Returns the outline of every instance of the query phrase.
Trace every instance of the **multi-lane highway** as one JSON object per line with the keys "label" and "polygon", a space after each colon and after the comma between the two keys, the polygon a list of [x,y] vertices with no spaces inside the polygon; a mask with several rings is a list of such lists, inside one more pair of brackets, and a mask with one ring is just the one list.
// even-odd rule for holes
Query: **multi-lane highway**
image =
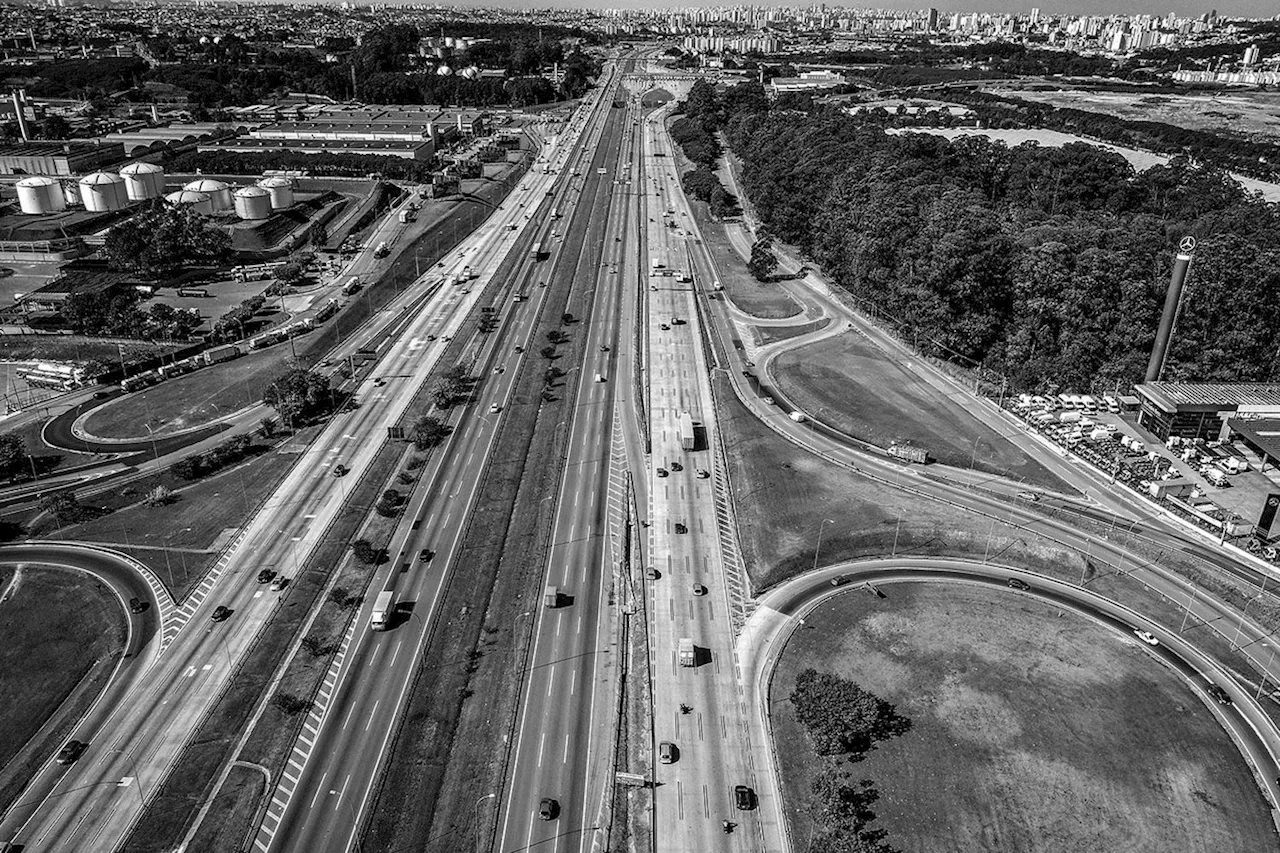
{"label": "multi-lane highway", "polygon": [[[202,714],[221,691],[236,663],[256,639],[258,630],[287,597],[267,593],[253,578],[263,566],[292,576],[308,568],[307,557],[345,500],[346,478],[330,477],[334,464],[344,464],[357,478],[381,446],[389,427],[398,423],[416,385],[425,376],[479,300],[499,260],[516,245],[554,179],[547,174],[529,174],[516,191],[530,206],[508,205],[497,211],[468,242],[446,257],[443,268],[430,272],[402,297],[410,302],[445,276],[471,265],[481,276],[469,286],[436,287],[434,295],[407,313],[398,337],[381,348],[380,383],[368,378],[355,391],[361,405],[352,412],[336,416],[304,453],[281,486],[254,517],[209,576],[166,627],[164,652],[127,698],[103,721],[87,721],[75,736],[92,744],[82,759],[68,769],[50,762],[0,823],[0,837],[25,844],[27,850],[112,850],[130,830],[146,797],[155,791]],[[228,607],[233,615],[222,623],[209,620],[214,606]],[[500,394],[500,383],[486,384],[486,395]]]}

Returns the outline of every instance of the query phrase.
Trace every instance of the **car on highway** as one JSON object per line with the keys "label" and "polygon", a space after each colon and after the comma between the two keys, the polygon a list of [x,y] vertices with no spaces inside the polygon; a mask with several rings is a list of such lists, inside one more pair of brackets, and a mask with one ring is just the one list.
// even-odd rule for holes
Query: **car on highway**
{"label": "car on highway", "polygon": [[524,350],[523,346],[517,344],[514,348],[514,354],[523,354]]}
{"label": "car on highway", "polygon": [[543,798],[540,800],[538,816],[540,820],[548,821],[554,819],[558,813],[558,804],[556,800],[552,798]]}
{"label": "car on highway", "polygon": [[831,586],[836,587],[844,585],[852,581],[852,576],[842,575],[831,579],[830,584]]}
{"label": "car on highway", "polygon": [[281,575],[274,579],[270,586],[270,590],[274,592],[280,592],[286,588],[290,581],[289,577]]}
{"label": "car on highway", "polygon": [[84,742],[72,739],[66,742],[57,755],[56,762],[60,765],[69,765],[75,762],[84,752],[87,748],[88,744]]}
{"label": "car on highway", "polygon": [[608,345],[606,344],[601,344],[599,349],[603,352],[608,352],[610,349]]}
{"label": "car on highway", "polygon": [[777,403],[774,398],[770,396],[763,397],[763,402],[767,405],[773,406]]}
{"label": "car on highway", "polygon": [[662,323],[664,324],[660,324],[660,329],[665,331],[670,329],[668,328],[670,328],[668,324]]}
{"label": "car on highway", "polygon": [[506,368],[502,365],[498,365],[493,368],[493,374],[498,375],[503,373]]}
{"label": "car on highway", "polygon": [[700,479],[705,479],[710,477],[710,473],[707,469],[699,468],[698,467],[696,476]]}
{"label": "car on highway", "polygon": [[1134,629],[1133,633],[1135,636],[1148,645],[1155,646],[1159,645],[1158,639],[1148,631]]}
{"label": "car on highway", "polygon": [[220,605],[212,612],[211,617],[212,621],[217,622],[223,621],[229,617],[232,613],[231,609],[225,606]]}
{"label": "car on highway", "polygon": [[667,477],[669,472],[664,468],[660,467],[656,469],[656,476],[660,478]]}
{"label": "car on highway", "polygon": [[344,464],[337,464],[333,469],[332,476],[338,478],[345,476],[350,471]]}
{"label": "car on highway", "polygon": [[677,461],[671,461],[669,465],[671,471],[676,472],[682,471],[683,467],[681,463]]}
{"label": "car on highway", "polygon": [[696,596],[701,596],[707,594],[707,588],[702,584],[696,582],[692,584],[692,593]]}
{"label": "car on highway", "polygon": [[677,534],[686,534],[688,530],[687,526],[683,523],[677,522],[674,526],[674,532]]}
{"label": "car on highway", "polygon": [[655,567],[650,566],[645,569],[645,575],[648,580],[656,580],[660,577],[659,573]]}
{"label": "car on highway", "polygon": [[493,414],[499,413],[501,409],[500,405],[496,403],[492,403],[490,407],[489,412]]}
{"label": "car on highway", "polygon": [[1223,706],[1233,704],[1231,697],[1223,688],[1218,685],[1210,683],[1207,688],[1207,693],[1216,701]]}
{"label": "car on highway", "polygon": [[141,613],[147,609],[147,604],[136,596],[129,599],[129,608],[132,613],[136,614]]}
{"label": "car on highway", "polygon": [[1024,490],[1017,493],[1018,498],[1032,502],[1037,502],[1040,500],[1040,496],[1038,492]]}
{"label": "car on highway", "polygon": [[432,559],[435,552],[428,548],[424,548],[420,550],[418,557],[419,562],[426,562]]}
{"label": "car on highway", "polygon": [[1029,584],[1017,577],[1011,577],[1007,579],[1007,584],[1009,587],[1023,591],[1027,591],[1031,589]]}
{"label": "car on highway", "polygon": [[273,570],[267,569],[262,569],[257,576],[257,582],[260,584],[266,583],[274,579],[277,573]]}
{"label": "car on highway", "polygon": [[753,790],[747,786],[743,785],[737,785],[734,789],[735,805],[740,810],[750,810],[755,808],[755,795]]}
{"label": "car on highway", "polygon": [[672,742],[665,741],[660,743],[659,750],[660,763],[665,764],[669,764],[673,763],[677,760],[678,750]]}

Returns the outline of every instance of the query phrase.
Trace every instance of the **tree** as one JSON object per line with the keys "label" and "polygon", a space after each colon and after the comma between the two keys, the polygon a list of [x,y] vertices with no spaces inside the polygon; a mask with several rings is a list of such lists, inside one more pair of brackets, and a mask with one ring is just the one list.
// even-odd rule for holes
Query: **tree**
{"label": "tree", "polygon": [[60,115],[53,114],[45,117],[40,123],[39,129],[41,138],[48,140],[65,140],[69,138],[71,130],[69,123]]}
{"label": "tree", "polygon": [[452,432],[451,426],[432,416],[423,416],[414,423],[410,436],[417,450],[426,450],[437,446],[445,440]]}
{"label": "tree", "polygon": [[197,212],[190,205],[174,205],[158,199],[147,209],[110,229],[105,240],[104,248],[113,269],[126,270],[142,276],[154,278],[193,263],[220,264],[229,253],[230,241],[228,234],[220,229],[209,227],[208,217]]}
{"label": "tree", "polygon": [[162,484],[158,484],[147,493],[143,501],[144,505],[151,507],[163,506],[178,500],[178,495],[166,486]]}
{"label": "tree", "polygon": [[363,564],[368,565],[375,565],[381,556],[377,548],[376,550],[369,541],[365,539],[357,539],[351,543],[352,550],[356,559]]}
{"label": "tree", "polygon": [[747,265],[749,271],[759,282],[767,282],[779,265],[778,259],[770,249],[767,241],[759,240],[752,246],[750,258]]}
{"label": "tree", "polygon": [[904,734],[910,727],[910,720],[898,715],[894,707],[853,682],[835,675],[807,669],[797,677],[795,688],[789,697],[799,721],[804,725],[814,741],[816,751],[822,755],[849,753],[859,754],[868,750],[875,741]]}
{"label": "tree", "polygon": [[293,429],[300,422],[325,412],[332,403],[332,397],[328,379],[324,376],[310,370],[300,362],[294,361],[283,376],[269,385],[264,391],[263,402],[275,409],[282,419]]}
{"label": "tree", "polygon": [[25,444],[19,435],[12,433],[0,435],[0,479],[11,479],[28,469],[28,455]]}

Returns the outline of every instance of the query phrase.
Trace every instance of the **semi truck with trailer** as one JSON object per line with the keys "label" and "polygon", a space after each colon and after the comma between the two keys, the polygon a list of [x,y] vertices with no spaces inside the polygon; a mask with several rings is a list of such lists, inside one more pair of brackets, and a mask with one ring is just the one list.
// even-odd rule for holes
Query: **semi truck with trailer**
{"label": "semi truck with trailer", "polygon": [[926,464],[928,457],[928,452],[923,448],[911,445],[897,444],[892,444],[887,451],[890,456],[906,461],[921,464]]}
{"label": "semi truck with trailer", "polygon": [[688,411],[680,412],[678,423],[682,449],[688,451],[696,450],[696,436],[691,415]]}

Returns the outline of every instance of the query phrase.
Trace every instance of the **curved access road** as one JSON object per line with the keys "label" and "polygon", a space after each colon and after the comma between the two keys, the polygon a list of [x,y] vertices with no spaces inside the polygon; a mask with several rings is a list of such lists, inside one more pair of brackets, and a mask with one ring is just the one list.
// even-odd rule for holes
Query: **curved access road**
{"label": "curved access road", "polygon": [[[1280,764],[1280,731],[1250,694],[1222,668],[1176,632],[1169,631],[1116,602],[1073,585],[1033,573],[992,564],[962,559],[874,559],[827,568],[791,579],[761,597],[737,642],[736,657],[753,735],[772,745],[768,687],[787,639],[809,613],[834,594],[874,595],[868,584],[881,588],[895,582],[959,582],[991,584],[1011,594],[1036,595],[1126,634],[1135,629],[1151,631],[1161,645],[1147,648],[1156,658],[1182,676],[1194,688],[1256,771],[1256,776],[1273,803],[1280,804],[1280,786],[1276,785]],[[783,823],[776,757],[769,749],[770,767],[756,776],[761,805],[776,811],[767,817]],[[1211,683],[1221,686],[1233,700],[1230,706],[1219,705],[1206,692]],[[1017,577],[1030,586],[1027,592],[1015,592],[1005,587],[1009,577]],[[830,582],[839,577],[844,581],[837,587]]]}
{"label": "curved access road", "polygon": [[[161,583],[140,565],[121,554],[104,548],[52,542],[31,542],[23,544],[0,547],[0,564],[20,566],[43,566],[83,572],[102,582],[114,592],[125,615],[127,632],[123,653],[105,687],[73,729],[71,737],[98,746],[95,741],[107,717],[136,687],[159,653],[163,626],[174,614],[174,603]],[[22,794],[22,799],[10,806],[5,816],[23,813],[49,796],[69,769],[54,762],[54,750]],[[144,603],[142,611],[134,614],[128,605],[133,597]]]}

